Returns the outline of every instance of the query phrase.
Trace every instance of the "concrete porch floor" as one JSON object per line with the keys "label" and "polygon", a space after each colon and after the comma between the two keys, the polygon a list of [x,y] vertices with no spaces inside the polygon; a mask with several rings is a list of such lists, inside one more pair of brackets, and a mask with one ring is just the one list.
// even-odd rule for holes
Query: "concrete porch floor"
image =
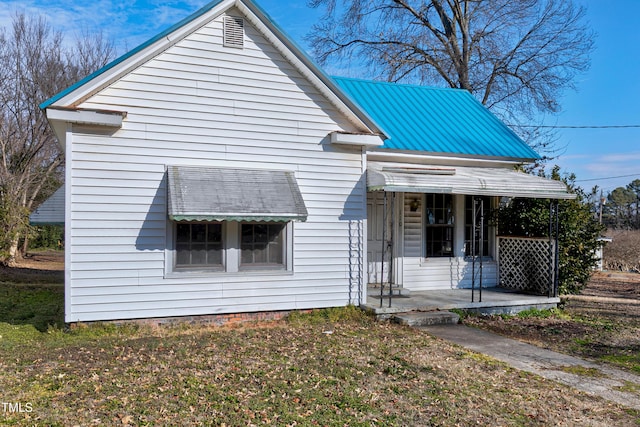
{"label": "concrete porch floor", "polygon": [[482,288],[482,301],[479,303],[479,292],[476,288],[474,302],[471,303],[472,289],[451,289],[445,290],[411,291],[409,296],[395,296],[391,298],[391,307],[389,307],[389,296],[384,297],[380,306],[380,288],[368,288],[367,304],[362,304],[362,308],[381,317],[389,317],[394,314],[415,311],[430,311],[460,309],[487,314],[513,314],[530,308],[545,309],[557,307],[561,298],[552,298],[521,293],[501,288]]}

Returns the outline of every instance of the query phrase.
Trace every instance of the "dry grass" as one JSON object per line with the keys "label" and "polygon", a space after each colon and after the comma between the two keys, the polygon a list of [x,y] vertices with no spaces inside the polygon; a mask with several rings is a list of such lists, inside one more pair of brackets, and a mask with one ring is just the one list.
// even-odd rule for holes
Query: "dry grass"
{"label": "dry grass", "polygon": [[626,271],[640,273],[640,230],[611,230],[607,232],[607,236],[612,237],[613,241],[607,244],[604,249],[604,255],[603,266],[605,270],[618,271]]}
{"label": "dry grass", "polygon": [[0,388],[2,401],[29,403],[32,412],[0,414],[0,425],[218,425],[237,426],[260,425],[350,425],[446,426],[469,425],[535,426],[561,425],[636,426],[639,414],[535,376],[523,373],[487,358],[480,357],[416,330],[377,322],[351,311],[339,321],[317,314],[298,316],[295,321],[230,328],[179,327],[154,329],[129,326],[94,326],[67,333],[54,331],[44,334],[23,328],[0,323]]}

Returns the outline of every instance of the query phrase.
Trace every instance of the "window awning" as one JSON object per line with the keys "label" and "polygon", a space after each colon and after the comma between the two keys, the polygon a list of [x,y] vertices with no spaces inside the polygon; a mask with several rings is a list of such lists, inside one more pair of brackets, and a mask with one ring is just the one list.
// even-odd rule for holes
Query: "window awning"
{"label": "window awning", "polygon": [[199,167],[169,166],[168,171],[168,214],[170,219],[177,221],[274,221],[285,222],[293,220],[306,221],[307,211],[293,172],[285,171],[259,170]]}
{"label": "window awning", "polygon": [[505,168],[456,166],[454,167],[438,166],[385,164],[371,161],[368,165],[367,185],[369,191],[381,190],[395,192],[411,192],[495,196],[553,199],[574,199],[575,195],[568,192],[567,187],[563,182],[548,179]]}

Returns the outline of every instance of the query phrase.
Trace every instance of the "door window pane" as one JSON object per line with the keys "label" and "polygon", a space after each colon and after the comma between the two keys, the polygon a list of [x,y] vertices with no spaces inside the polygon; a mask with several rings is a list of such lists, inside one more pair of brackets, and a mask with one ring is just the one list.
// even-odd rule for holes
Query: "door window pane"
{"label": "door window pane", "polygon": [[453,196],[450,194],[426,194],[425,209],[425,257],[449,257],[453,256],[454,244],[454,223]]}
{"label": "door window pane", "polygon": [[[487,196],[478,197],[476,196],[465,196],[465,256],[479,255],[482,248],[482,256],[490,256],[489,249],[489,223],[491,206],[490,203],[491,199]],[[480,201],[482,201],[482,212],[484,216],[484,223],[481,229],[481,222]],[[476,215],[476,230],[473,229],[473,216]],[[473,251],[473,233],[475,233],[475,253]],[[474,210],[474,199],[477,200]]]}

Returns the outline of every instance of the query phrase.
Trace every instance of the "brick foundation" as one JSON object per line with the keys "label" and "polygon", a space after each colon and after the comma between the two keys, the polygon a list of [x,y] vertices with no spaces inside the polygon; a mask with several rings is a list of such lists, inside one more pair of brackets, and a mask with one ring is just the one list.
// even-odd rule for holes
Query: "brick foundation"
{"label": "brick foundation", "polygon": [[[220,326],[251,322],[265,322],[281,320],[293,311],[271,311],[269,312],[260,312],[238,313],[207,315],[170,317],[162,318],[129,319],[95,322],[84,322],[72,323],[69,325],[72,329],[79,326],[94,323],[106,323],[121,324],[130,323],[149,326],[155,326],[189,324],[198,324],[212,326]],[[300,310],[299,312],[307,313],[313,310]]]}

